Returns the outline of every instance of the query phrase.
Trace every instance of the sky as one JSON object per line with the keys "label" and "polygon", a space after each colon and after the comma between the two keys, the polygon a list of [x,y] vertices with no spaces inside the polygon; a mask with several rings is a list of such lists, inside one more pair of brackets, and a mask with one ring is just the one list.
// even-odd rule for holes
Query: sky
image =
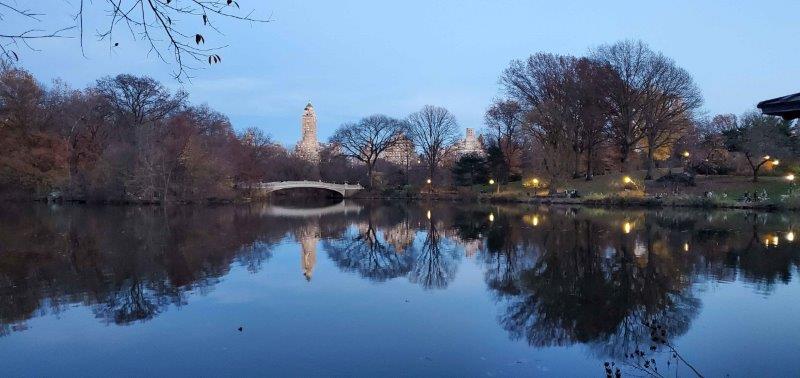
{"label": "sky", "polygon": [[[78,89],[91,84],[99,77],[127,73],[152,76],[173,89],[184,88],[196,104],[205,103],[228,116],[237,130],[256,126],[289,147],[300,138],[300,117],[308,100],[314,104],[318,118],[318,137],[325,141],[339,125],[377,112],[401,118],[427,104],[446,107],[455,115],[461,128],[483,128],[483,115],[493,98],[501,96],[497,78],[512,59],[523,59],[536,52],[581,55],[600,45],[627,39],[641,39],[691,73],[705,98],[703,109],[707,114],[738,113],[753,109],[758,101],[800,91],[800,22],[800,1],[659,1],[542,1],[482,0],[385,2],[381,1],[239,0],[242,9],[273,22],[256,24],[215,20],[223,35],[197,25],[209,45],[228,45],[219,52],[224,63],[192,72],[192,80],[179,83],[171,77],[173,67],[148,54],[145,44],[120,36],[120,47],[111,48],[107,42],[98,42],[95,33],[106,22],[104,1],[94,1],[89,9],[83,55],[77,39],[49,40],[35,42],[36,51],[20,50],[20,64],[46,84],[57,78]],[[75,1],[37,0],[27,7],[46,10],[41,22],[44,26],[70,24]],[[23,20],[8,18],[0,23],[0,31],[24,27]],[[178,20],[186,25],[194,20]]]}

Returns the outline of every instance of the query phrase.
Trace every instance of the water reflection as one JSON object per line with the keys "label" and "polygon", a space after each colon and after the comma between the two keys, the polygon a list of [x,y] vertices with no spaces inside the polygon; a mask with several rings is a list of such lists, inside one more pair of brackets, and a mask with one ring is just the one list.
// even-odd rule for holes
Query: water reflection
{"label": "water reflection", "polygon": [[424,290],[443,290],[453,283],[464,260],[476,261],[482,269],[484,284],[498,308],[497,324],[514,340],[523,340],[533,347],[584,345],[600,358],[626,362],[635,351],[646,351],[653,346],[653,324],[672,340],[689,332],[703,305],[697,292],[711,282],[743,281],[760,295],[770,295],[776,286],[791,283],[800,266],[800,252],[795,243],[797,216],[737,211],[700,212],[667,210],[651,211],[616,211],[600,209],[523,206],[519,207],[426,205],[369,202],[340,204],[307,209],[264,205],[166,208],[10,206],[0,216],[0,334],[25,330],[27,319],[59,313],[75,304],[88,308],[103,322],[122,325],[146,321],[173,307],[187,306],[194,295],[208,293],[236,263],[255,273],[268,263],[277,243],[296,245],[300,275],[312,285],[318,260],[328,258],[340,270],[377,283],[402,278]]}
{"label": "water reflection", "polygon": [[383,236],[379,235],[377,221],[378,213],[370,208],[367,212],[367,219],[358,222],[340,237],[326,240],[325,248],[329,256],[340,269],[349,272],[356,272],[362,277],[375,281],[382,281],[406,275],[411,269],[413,263],[411,249],[411,241],[405,242],[397,241],[395,246],[390,245],[389,236],[397,230],[391,229],[386,229]]}

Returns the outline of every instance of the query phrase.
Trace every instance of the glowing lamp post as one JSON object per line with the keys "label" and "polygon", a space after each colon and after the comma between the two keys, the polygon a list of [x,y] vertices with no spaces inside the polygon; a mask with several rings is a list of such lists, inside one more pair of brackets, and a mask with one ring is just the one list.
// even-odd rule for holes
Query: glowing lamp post
{"label": "glowing lamp post", "polygon": [[[497,194],[501,193],[500,192],[500,185],[498,181],[497,183]],[[495,185],[495,180],[491,179],[489,181],[489,185]]]}
{"label": "glowing lamp post", "polygon": [[622,181],[623,181],[624,186],[627,188],[628,185],[632,186],[636,189],[638,189],[638,186],[636,182],[629,176],[624,176]]}
{"label": "glowing lamp post", "polygon": [[624,222],[623,225],[623,230],[624,234],[628,234],[632,231],[633,227],[633,224],[630,222]]}
{"label": "glowing lamp post", "polygon": [[685,173],[689,171],[690,164],[690,160],[689,159],[691,155],[689,151],[684,151],[682,154],[683,159],[684,157],[684,169],[683,169]]}

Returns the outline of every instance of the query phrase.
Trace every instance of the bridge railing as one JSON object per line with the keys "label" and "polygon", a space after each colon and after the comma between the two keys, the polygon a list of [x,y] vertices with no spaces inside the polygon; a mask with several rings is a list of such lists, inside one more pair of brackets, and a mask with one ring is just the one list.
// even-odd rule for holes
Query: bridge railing
{"label": "bridge railing", "polygon": [[285,187],[290,187],[295,186],[302,187],[304,186],[317,187],[348,189],[364,189],[364,187],[359,184],[355,184],[343,183],[343,184],[318,181],[304,180],[302,181],[281,181],[252,184],[240,184],[236,186],[244,188],[260,188]]}

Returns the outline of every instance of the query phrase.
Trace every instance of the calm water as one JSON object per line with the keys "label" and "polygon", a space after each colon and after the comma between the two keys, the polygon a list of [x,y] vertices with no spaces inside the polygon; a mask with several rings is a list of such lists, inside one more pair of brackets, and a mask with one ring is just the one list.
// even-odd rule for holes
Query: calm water
{"label": "calm water", "polygon": [[693,376],[690,365],[706,376],[800,376],[800,216],[724,211],[627,211],[575,208],[469,206],[446,204],[352,203],[306,208],[270,205],[158,208],[25,205],[2,208],[0,218],[0,376],[292,375],[603,376],[605,361],[621,368],[624,375],[646,375],[641,369],[669,376]]}

